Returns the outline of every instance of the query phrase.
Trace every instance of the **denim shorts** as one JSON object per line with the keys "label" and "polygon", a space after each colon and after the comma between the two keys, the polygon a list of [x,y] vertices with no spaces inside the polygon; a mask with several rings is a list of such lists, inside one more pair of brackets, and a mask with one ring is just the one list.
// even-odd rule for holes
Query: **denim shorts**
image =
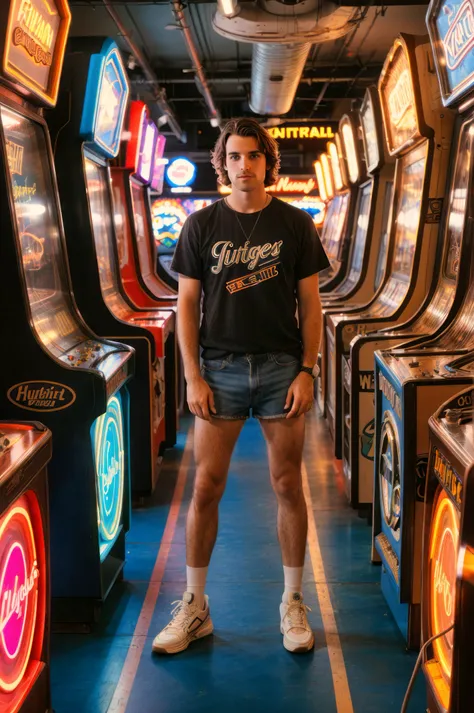
{"label": "denim shorts", "polygon": [[285,417],[289,410],[284,408],[289,387],[299,372],[301,361],[294,356],[284,353],[232,355],[220,359],[202,360],[201,373],[213,392],[217,414],[212,417],[229,420],[245,420],[251,415],[259,419],[273,419]]}

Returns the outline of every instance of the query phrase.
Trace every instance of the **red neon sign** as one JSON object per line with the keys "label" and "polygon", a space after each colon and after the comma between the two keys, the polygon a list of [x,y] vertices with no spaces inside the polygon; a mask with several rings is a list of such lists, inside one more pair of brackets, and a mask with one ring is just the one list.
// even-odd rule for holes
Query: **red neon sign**
{"label": "red neon sign", "polygon": [[0,692],[11,693],[21,684],[31,658],[39,658],[43,641],[44,627],[46,577],[44,570],[44,546],[39,514],[32,513],[29,497],[23,496],[13,504],[0,521]]}

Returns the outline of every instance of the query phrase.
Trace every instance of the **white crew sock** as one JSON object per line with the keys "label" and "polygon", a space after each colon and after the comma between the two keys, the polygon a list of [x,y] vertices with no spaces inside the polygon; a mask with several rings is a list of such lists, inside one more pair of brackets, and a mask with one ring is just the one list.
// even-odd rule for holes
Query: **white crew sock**
{"label": "white crew sock", "polygon": [[198,604],[200,608],[204,608],[204,593],[206,582],[208,567],[194,568],[195,567],[186,566],[187,584],[186,591],[192,593],[194,596],[194,601]]}
{"label": "white crew sock", "polygon": [[288,595],[294,592],[302,593],[303,566],[299,567],[291,567],[283,566],[284,574],[284,585],[285,587],[282,599],[283,603],[288,601]]}

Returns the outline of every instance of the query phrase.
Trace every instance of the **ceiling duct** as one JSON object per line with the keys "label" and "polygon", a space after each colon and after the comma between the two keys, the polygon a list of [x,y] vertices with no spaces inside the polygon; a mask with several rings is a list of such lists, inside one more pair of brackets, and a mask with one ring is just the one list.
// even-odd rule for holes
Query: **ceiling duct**
{"label": "ceiling duct", "polygon": [[291,108],[306,61],[309,52],[312,45],[308,43],[288,45],[257,43],[253,49],[250,108],[255,114],[270,115],[278,115],[286,114]]}
{"label": "ceiling duct", "polygon": [[279,0],[259,0],[255,3],[238,4],[235,0],[218,0],[218,9],[213,18],[213,26],[216,32],[225,37],[236,41],[253,43],[252,80],[250,107],[252,111],[259,114],[276,116],[287,113],[290,109],[312,44],[332,41],[347,34],[353,27],[357,10],[352,7],[341,7],[335,3],[318,0],[295,0],[291,2]]}

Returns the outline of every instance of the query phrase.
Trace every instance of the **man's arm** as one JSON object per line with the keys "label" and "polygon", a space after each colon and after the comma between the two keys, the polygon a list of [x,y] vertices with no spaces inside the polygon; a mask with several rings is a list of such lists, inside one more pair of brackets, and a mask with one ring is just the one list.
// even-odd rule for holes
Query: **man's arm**
{"label": "man's arm", "polygon": [[215,412],[214,398],[211,389],[201,375],[199,357],[199,338],[201,291],[201,281],[180,275],[179,279],[178,302],[178,339],[184,366],[185,377],[187,384],[187,401],[192,414],[209,421],[211,417],[210,411]]}
{"label": "man's arm", "polygon": [[[322,311],[319,293],[319,284],[318,275],[314,274],[299,281],[297,285],[298,311],[299,323],[303,345],[302,365],[313,367],[317,361],[320,342],[322,321]],[[291,385],[288,391],[285,409],[292,406],[286,418],[297,417],[310,410],[314,401],[313,378],[305,372],[300,372]]]}
{"label": "man's arm", "polygon": [[319,277],[317,273],[299,281],[297,285],[298,313],[300,329],[303,345],[303,354],[302,363],[303,365],[312,367],[317,363],[321,338],[322,320],[322,310],[319,292]]}

